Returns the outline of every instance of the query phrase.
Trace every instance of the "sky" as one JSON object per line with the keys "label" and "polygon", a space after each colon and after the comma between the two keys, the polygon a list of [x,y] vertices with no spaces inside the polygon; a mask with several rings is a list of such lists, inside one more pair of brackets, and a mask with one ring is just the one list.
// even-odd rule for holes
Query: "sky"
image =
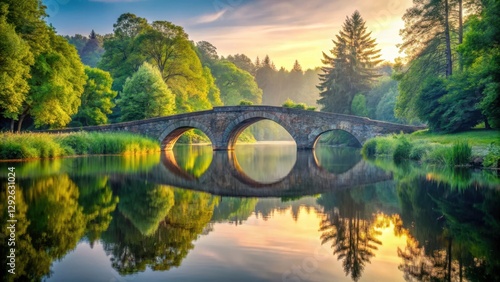
{"label": "sky", "polygon": [[398,31],[405,26],[401,18],[407,8],[411,6],[413,0],[225,0],[185,0],[179,1],[171,0],[43,0],[48,15],[47,22],[52,24],[60,35],[89,34],[92,29],[99,34],[113,33],[113,25],[121,14],[129,12],[146,19],[150,22],[157,20],[166,20],[183,27],[193,42],[207,41],[216,47],[219,55],[226,56],[233,54],[245,54],[253,60],[258,56],[262,59],[267,54],[278,68],[283,67],[290,70],[297,59],[304,69],[321,66],[322,52],[329,53],[333,46],[332,40],[339,32],[347,16],[358,10],[365,21],[368,29],[376,40],[383,59],[389,61],[401,56],[396,45],[402,42]]}

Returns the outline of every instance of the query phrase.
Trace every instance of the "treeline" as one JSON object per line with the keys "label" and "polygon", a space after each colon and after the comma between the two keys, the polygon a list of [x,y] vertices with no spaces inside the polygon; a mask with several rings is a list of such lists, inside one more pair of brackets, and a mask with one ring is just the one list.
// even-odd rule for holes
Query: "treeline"
{"label": "treeline", "polygon": [[[113,34],[100,35],[92,31],[89,36],[76,35],[63,37],[57,34],[54,28],[45,23],[45,7],[34,0],[26,1],[20,4],[11,0],[1,0],[0,5],[0,31],[2,36],[0,52],[1,65],[0,97],[1,127],[19,131],[22,129],[96,125],[112,122],[127,121],[208,109],[214,106],[247,104],[267,104],[280,105],[288,99],[304,103],[314,104],[315,71],[303,72],[298,63],[291,72],[282,69],[278,72],[267,56],[263,63],[254,63],[244,55],[240,54],[226,58],[218,56],[215,46],[203,41],[196,43],[190,40],[183,28],[167,21],[149,21],[130,13],[122,14],[113,26]],[[309,90],[303,85],[310,81]],[[277,76],[283,79],[274,84]],[[248,66],[242,64],[247,59]]]}
{"label": "treeline", "polygon": [[427,0],[423,1],[414,1],[414,6],[406,11],[403,17],[405,28],[401,31],[404,41],[400,49],[408,54],[408,63],[397,65],[396,78],[399,82],[400,93],[396,102],[396,115],[407,120],[419,120],[425,122],[433,131],[452,132],[466,130],[481,123],[487,128],[500,128],[500,2],[496,0],[446,0],[436,1]]}

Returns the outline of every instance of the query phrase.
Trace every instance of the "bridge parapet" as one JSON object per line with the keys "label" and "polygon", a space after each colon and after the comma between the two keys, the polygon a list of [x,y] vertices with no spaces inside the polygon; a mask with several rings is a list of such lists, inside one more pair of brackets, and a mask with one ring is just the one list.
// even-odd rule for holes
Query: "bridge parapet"
{"label": "bridge parapet", "polygon": [[237,106],[215,107],[211,110],[168,116],[136,121],[97,126],[93,126],[55,130],[48,132],[57,132],[94,131],[111,132],[122,131],[131,132],[147,136],[159,140],[164,150],[170,150],[181,135],[189,129],[198,129],[204,132],[210,139],[214,150],[232,150],[239,134],[250,125],[261,120],[272,120],[288,131],[295,141],[298,149],[312,149],[321,134],[333,130],[342,130],[351,134],[362,144],[367,140],[376,136],[394,133],[410,133],[424,128],[374,120],[364,117],[353,116],[333,113],[310,111],[262,105],[264,106]]}

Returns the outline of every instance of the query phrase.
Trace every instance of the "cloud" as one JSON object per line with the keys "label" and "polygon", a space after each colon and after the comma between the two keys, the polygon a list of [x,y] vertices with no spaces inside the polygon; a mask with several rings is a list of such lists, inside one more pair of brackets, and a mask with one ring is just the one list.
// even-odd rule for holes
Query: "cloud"
{"label": "cloud", "polygon": [[197,24],[202,24],[211,23],[216,21],[221,18],[225,14],[227,10],[225,9],[222,10],[211,14],[206,14],[201,16],[194,20]]}
{"label": "cloud", "polygon": [[225,55],[237,53],[244,53],[253,59],[257,56],[263,57],[268,53],[278,68],[282,66],[290,68],[296,58],[305,67],[320,66],[321,52],[328,52],[332,47],[331,39],[338,33],[345,19],[357,9],[361,14],[366,23],[367,28],[379,44],[379,48],[383,48],[382,53],[384,59],[391,60],[398,55],[394,45],[400,42],[399,30],[402,26],[401,18],[407,8],[411,6],[412,0],[365,1],[361,0],[277,0],[271,1],[261,0],[239,1],[240,4],[199,18],[206,20],[187,23],[186,29],[192,38],[209,41],[217,47],[220,54]]}

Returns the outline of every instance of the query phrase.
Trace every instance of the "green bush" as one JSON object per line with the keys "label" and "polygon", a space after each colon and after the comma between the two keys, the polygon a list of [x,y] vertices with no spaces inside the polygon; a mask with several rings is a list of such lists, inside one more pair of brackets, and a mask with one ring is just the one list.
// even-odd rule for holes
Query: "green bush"
{"label": "green bush", "polygon": [[383,138],[378,138],[377,141],[377,145],[376,149],[377,155],[393,155],[394,150],[397,144],[397,139],[392,137],[385,137]]}
{"label": "green bush", "polygon": [[429,144],[426,142],[414,142],[410,152],[409,157],[412,160],[419,161],[423,159],[428,152],[430,148]]}
{"label": "green bush", "polygon": [[375,156],[377,152],[376,147],[377,149],[377,143],[376,139],[369,139],[363,146],[361,150],[361,153],[366,157],[373,157]]}
{"label": "green bush", "polygon": [[253,102],[252,102],[248,100],[242,100],[239,102],[239,106],[249,106],[253,105]]}
{"label": "green bush", "polygon": [[400,162],[404,160],[409,160],[410,158],[410,153],[412,148],[412,144],[410,143],[406,137],[402,137],[397,141],[399,141],[396,146],[393,155],[393,159],[396,163]]}
{"label": "green bush", "polygon": [[483,164],[483,166],[493,168],[499,168],[500,166],[500,147],[495,145],[493,142],[488,148],[488,152],[484,159]]}

